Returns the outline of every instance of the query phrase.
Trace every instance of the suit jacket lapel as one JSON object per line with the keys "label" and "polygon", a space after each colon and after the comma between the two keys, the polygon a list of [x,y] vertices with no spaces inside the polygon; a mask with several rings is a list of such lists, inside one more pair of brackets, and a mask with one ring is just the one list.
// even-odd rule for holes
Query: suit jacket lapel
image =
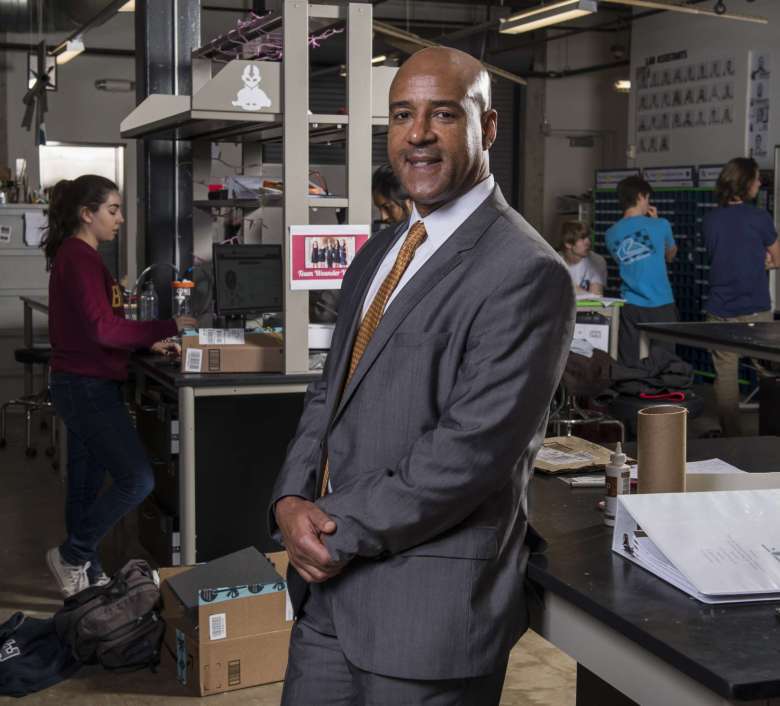
{"label": "suit jacket lapel", "polygon": [[[461,225],[431,257],[403,288],[388,307],[364,353],[352,378],[342,394],[336,413],[332,417],[331,426],[335,423],[357,387],[387,343],[392,335],[413,308],[418,305],[431,289],[461,263],[463,252],[473,248],[488,228],[498,217],[500,211],[507,206],[497,185],[493,192]],[[354,331],[357,324],[353,321],[350,331]]]}

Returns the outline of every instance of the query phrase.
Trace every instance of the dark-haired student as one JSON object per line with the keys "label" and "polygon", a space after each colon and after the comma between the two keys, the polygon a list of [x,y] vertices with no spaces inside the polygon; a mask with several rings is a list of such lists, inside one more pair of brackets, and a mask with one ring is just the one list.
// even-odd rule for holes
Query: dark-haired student
{"label": "dark-haired student", "polygon": [[[715,188],[719,205],[703,219],[703,234],[710,261],[709,280],[709,295],[705,306],[708,321],[733,322],[772,321],[772,315],[767,270],[780,267],[780,244],[769,212],[752,205],[761,185],[758,164],[751,158],[737,158],[731,160],[721,171]],[[715,389],[719,420],[724,436],[740,436],[738,370],[739,354],[713,349],[712,354],[716,374]]]}
{"label": "dark-haired student", "polygon": [[[50,389],[55,408],[67,428],[68,461],[66,511],[67,538],[63,544],[48,551],[45,559],[65,598],[87,587],[108,582],[98,556],[98,543],[125,514],[137,506],[153,490],[153,472],[125,407],[121,386],[127,377],[129,350],[148,347],[163,355],[175,351],[175,345],[165,339],[197,323],[191,316],[162,321],[129,321],[124,318],[122,293],[99,256],[98,244],[114,240],[122,223],[121,200],[115,183],[97,175],[84,175],[74,180],[59,181],[52,190],[49,209],[49,226],[42,243],[51,272],[49,286],[49,335],[52,348]],[[112,484],[101,494],[106,472],[111,476]]]}
{"label": "dark-haired student", "polygon": [[[649,183],[639,177],[633,176],[622,180],[617,186],[617,196],[625,215],[606,232],[605,239],[608,250],[618,264],[622,282],[621,295],[626,303],[622,308],[619,335],[619,362],[629,366],[635,365],[639,359],[639,323],[661,323],[678,321],[678,316],[667,271],[667,264],[675,257],[677,250],[669,221],[658,217],[656,208],[650,204],[652,189]],[[665,345],[652,342],[650,353],[652,357],[654,349]]]}
{"label": "dark-haired student", "polygon": [[402,186],[398,178],[393,171],[390,164],[385,163],[379,166],[372,175],[372,197],[374,205],[378,209],[381,223],[385,225],[398,224],[407,220],[411,214],[412,204],[409,196]]}

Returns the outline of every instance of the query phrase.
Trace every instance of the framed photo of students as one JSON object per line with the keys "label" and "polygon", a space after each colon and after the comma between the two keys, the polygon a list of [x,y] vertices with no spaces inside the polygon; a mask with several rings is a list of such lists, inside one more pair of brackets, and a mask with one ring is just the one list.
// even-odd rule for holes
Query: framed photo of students
{"label": "framed photo of students", "polygon": [[368,239],[370,234],[370,225],[303,225],[289,227],[290,249],[290,286],[292,290],[304,290],[339,289],[346,270],[354,259],[355,255]]}

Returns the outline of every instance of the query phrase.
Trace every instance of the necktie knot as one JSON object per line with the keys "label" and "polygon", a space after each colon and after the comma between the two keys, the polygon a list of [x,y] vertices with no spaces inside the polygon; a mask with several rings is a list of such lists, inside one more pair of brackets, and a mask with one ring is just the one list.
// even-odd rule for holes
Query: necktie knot
{"label": "necktie knot", "polygon": [[427,233],[425,225],[422,221],[416,221],[410,229],[402,246],[402,250],[407,251],[411,256],[419,246],[424,242],[427,237]]}

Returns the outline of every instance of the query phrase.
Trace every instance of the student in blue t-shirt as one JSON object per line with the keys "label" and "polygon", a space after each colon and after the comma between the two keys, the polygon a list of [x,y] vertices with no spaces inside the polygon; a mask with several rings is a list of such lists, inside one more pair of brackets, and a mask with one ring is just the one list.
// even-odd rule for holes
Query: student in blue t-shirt
{"label": "student in blue t-shirt", "polygon": [[[719,207],[707,214],[703,221],[703,233],[710,262],[709,278],[710,282],[709,295],[705,306],[708,320],[734,322],[771,321],[772,315],[767,270],[780,267],[780,243],[769,213],[748,203],[756,198],[761,184],[758,164],[751,158],[735,158],[722,169],[717,182],[716,191]],[[711,351],[716,372],[715,390],[720,424],[724,436],[739,436],[741,432],[739,419],[738,354],[724,351]]]}
{"label": "student in blue t-shirt", "polygon": [[[626,302],[622,309],[619,336],[619,360],[622,364],[631,366],[639,361],[639,323],[657,323],[678,321],[678,316],[667,272],[667,263],[672,261],[677,251],[669,221],[658,217],[656,208],[649,203],[653,188],[639,176],[631,176],[618,183],[617,194],[624,216],[607,231],[605,238],[607,248],[617,263],[622,281],[621,295]],[[651,349],[662,344],[653,343]]]}

